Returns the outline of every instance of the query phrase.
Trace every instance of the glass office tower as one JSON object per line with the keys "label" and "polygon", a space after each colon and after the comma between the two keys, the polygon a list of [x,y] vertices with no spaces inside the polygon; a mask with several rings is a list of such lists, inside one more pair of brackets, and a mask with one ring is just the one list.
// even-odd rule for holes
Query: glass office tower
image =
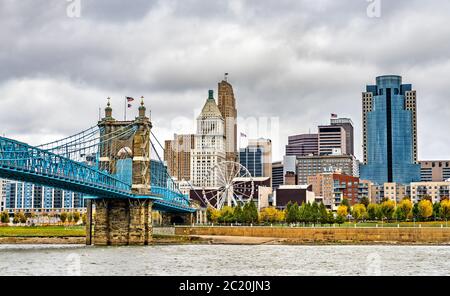
{"label": "glass office tower", "polygon": [[420,181],[420,166],[417,162],[417,140],[416,107],[416,92],[412,90],[412,84],[402,84],[402,77],[391,75],[376,77],[376,85],[367,85],[367,90],[363,95],[363,131],[364,163],[360,168],[360,179],[368,180],[381,185],[386,182],[395,182],[403,184]]}

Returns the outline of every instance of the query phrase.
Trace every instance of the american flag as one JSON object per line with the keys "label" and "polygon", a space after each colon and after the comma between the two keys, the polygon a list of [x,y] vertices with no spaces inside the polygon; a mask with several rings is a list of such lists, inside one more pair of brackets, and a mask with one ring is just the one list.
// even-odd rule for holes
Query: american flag
{"label": "american flag", "polygon": [[331,118],[338,118],[338,115],[333,113],[331,113]]}

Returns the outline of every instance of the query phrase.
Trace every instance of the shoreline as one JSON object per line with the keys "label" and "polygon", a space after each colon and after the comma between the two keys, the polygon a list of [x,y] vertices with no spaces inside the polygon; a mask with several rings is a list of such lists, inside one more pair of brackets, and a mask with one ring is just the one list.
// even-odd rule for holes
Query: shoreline
{"label": "shoreline", "polygon": [[[288,238],[264,237],[240,236],[212,235],[191,235],[189,236],[159,236],[155,238],[150,246],[159,245],[223,245],[268,245],[275,246],[280,245],[303,246],[348,246],[352,245],[359,246],[450,246],[450,243],[428,242],[430,243],[418,242],[374,241],[306,241],[302,239]],[[86,241],[84,237],[0,237],[0,245],[85,245]]]}

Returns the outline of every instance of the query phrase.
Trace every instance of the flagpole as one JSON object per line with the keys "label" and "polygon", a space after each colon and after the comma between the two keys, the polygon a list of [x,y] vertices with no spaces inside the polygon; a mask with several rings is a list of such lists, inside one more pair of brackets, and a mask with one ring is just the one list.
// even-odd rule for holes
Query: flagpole
{"label": "flagpole", "polygon": [[127,99],[125,95],[124,113],[124,121],[126,121],[126,117],[127,105]]}

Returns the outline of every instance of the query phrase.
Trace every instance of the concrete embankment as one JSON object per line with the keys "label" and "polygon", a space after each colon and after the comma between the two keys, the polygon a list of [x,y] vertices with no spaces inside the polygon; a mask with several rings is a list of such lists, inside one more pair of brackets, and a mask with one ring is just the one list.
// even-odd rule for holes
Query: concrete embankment
{"label": "concrete embankment", "polygon": [[[245,236],[250,244],[254,243],[256,238],[267,238],[260,243],[289,244],[391,244],[450,244],[450,228],[380,228],[301,228],[279,227],[175,227],[175,235],[183,235],[198,236],[201,238],[212,238],[217,237],[216,241],[222,241],[218,238],[228,238],[222,240],[224,243],[236,241],[245,244]],[[229,239],[235,237],[237,239]]]}

